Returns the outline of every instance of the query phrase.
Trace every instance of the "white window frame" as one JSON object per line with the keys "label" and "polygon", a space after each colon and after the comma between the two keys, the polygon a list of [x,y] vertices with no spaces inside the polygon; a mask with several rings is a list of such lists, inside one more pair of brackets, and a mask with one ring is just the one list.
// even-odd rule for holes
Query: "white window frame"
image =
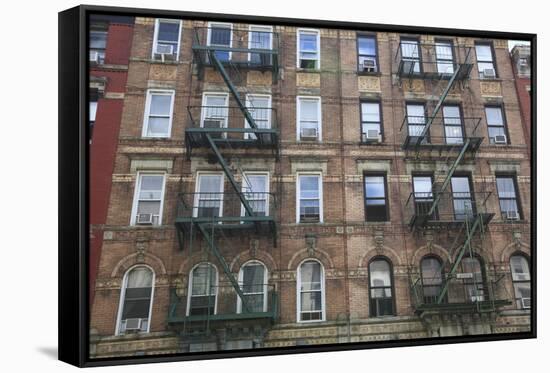
{"label": "white window frame", "polygon": [[163,212],[164,204],[165,191],[166,187],[166,180],[167,176],[165,172],[151,171],[141,171],[136,174],[136,180],[134,190],[133,202],[132,209],[132,213],[130,221],[131,226],[136,226],[137,210],[138,212],[139,193],[141,186],[141,178],[143,175],[158,176],[162,176],[163,180],[160,201],[159,217],[158,222],[158,226],[162,225]]}
{"label": "white window frame", "polygon": [[155,19],[155,24],[153,42],[151,57],[154,61],[155,57],[155,53],[158,42],[158,37],[159,25],[161,21],[168,23],[175,23],[179,24],[179,29],[175,61],[179,61],[179,56],[181,45],[181,36],[183,29],[183,24],[182,20],[166,19],[160,18]]}
{"label": "white window frame", "polygon": [[[296,319],[298,323],[313,323],[322,322],[326,321],[326,314],[325,291],[325,272],[323,264],[318,260],[314,258],[307,258],[300,262],[297,268],[296,295]],[[320,264],[320,269],[321,295],[321,320],[301,320],[301,267],[304,263],[309,261],[314,261]]]}
{"label": "white window frame", "polygon": [[317,141],[320,142],[322,141],[322,100],[320,96],[297,96],[296,100],[296,131],[297,141],[301,141],[300,138],[301,138],[300,134],[301,130],[301,100],[318,100],[318,123],[317,130],[318,132]]}
{"label": "white window frame", "polygon": [[[251,36],[252,32],[258,31],[263,32],[269,32],[270,38],[270,44],[269,46],[271,51],[273,48],[273,26],[259,25],[249,25],[248,42],[248,49],[252,49],[251,41],[252,43]],[[248,55],[247,59],[250,63],[251,59],[252,53],[248,53]],[[260,30],[262,29],[266,30],[264,31]]]}
{"label": "white window frame", "polygon": [[[233,23],[221,22],[208,22],[207,31],[207,46],[211,46],[211,31],[212,27],[216,27],[218,25],[225,26],[229,26],[230,34],[230,43],[229,48],[233,48]],[[229,61],[233,60],[232,59],[232,51],[229,51]]]}
{"label": "white window frame", "polygon": [[319,177],[319,223],[324,223],[323,204],[323,176],[322,172],[318,171],[313,171],[311,172],[298,172],[296,178],[296,223],[300,225],[300,186],[300,176],[309,176],[313,175]]}
{"label": "white window frame", "polygon": [[[204,122],[206,115],[206,111],[205,107],[207,106],[207,97],[212,96],[217,96],[225,98],[225,111],[226,113],[223,124],[223,128],[228,128],[229,106],[229,93],[223,92],[214,92],[208,91],[210,92],[203,92],[201,108],[201,112],[200,127],[204,129]],[[224,139],[227,135],[227,132],[223,132],[221,135]]]}
{"label": "white window frame", "polygon": [[[248,293],[244,293],[244,278],[243,280],[244,274],[244,267],[251,264],[257,264],[263,266],[264,270],[263,289],[263,312],[267,312],[268,292],[268,271],[266,265],[262,262],[258,260],[249,260],[242,265],[239,270],[238,278],[238,282],[241,289],[245,295]],[[241,298],[237,294],[237,312],[238,314],[242,313],[242,302]],[[249,293],[252,294],[258,294],[256,293]]]}
{"label": "white window frame", "polygon": [[[174,90],[162,89],[151,89],[147,91],[142,130],[142,138],[170,138],[171,136],[172,125],[174,104],[175,92]],[[169,120],[167,132],[164,136],[153,136],[147,135],[149,125],[149,121],[152,99],[152,95],[162,95],[171,96],[170,108],[169,113]]]}
{"label": "white window frame", "polygon": [[215,282],[214,287],[215,291],[214,296],[215,296],[214,309],[214,315],[218,314],[217,313],[218,293],[219,276],[217,267],[211,262],[204,261],[194,265],[189,273],[187,304],[186,307],[186,316],[190,316],[190,308],[192,293],[193,273],[196,268],[201,265],[205,264],[209,265],[214,268],[215,276]]}
{"label": "white window frame", "polygon": [[139,333],[149,333],[151,324],[152,317],[153,303],[155,287],[155,281],[156,275],[154,270],[149,266],[145,264],[138,264],[129,268],[125,273],[123,277],[122,286],[120,292],[116,323],[115,330],[115,336],[123,335],[120,329],[122,320],[121,320],[125,298],[125,294],[128,278],[129,273],[136,268],[143,267],[147,268],[152,272],[151,293],[149,311],[148,323],[146,331],[142,331]]}
{"label": "white window frame", "polygon": [[[244,173],[243,171],[242,189],[241,189],[244,194],[246,191],[246,187],[244,181],[244,177],[250,175],[250,176],[257,175],[261,175],[266,176],[266,192],[265,190],[266,196],[266,216],[269,216],[270,201],[269,197],[270,189],[270,173],[267,171],[245,171]],[[244,217],[245,215],[245,209],[241,202],[241,216]]]}
{"label": "white window frame", "polygon": [[220,203],[220,217],[224,216],[223,215],[223,211],[224,199],[223,197],[225,181],[224,173],[215,171],[198,171],[197,174],[195,184],[195,192],[193,210],[193,217],[198,217],[198,210],[199,206],[198,205],[199,201],[200,189],[200,177],[204,175],[210,175],[221,176],[221,182],[219,194],[221,192],[222,196]]}
{"label": "white window frame", "polygon": [[301,32],[308,33],[315,33],[317,38],[317,48],[318,46],[317,54],[317,58],[315,68],[318,71],[321,67],[321,44],[320,35],[321,33],[319,29],[299,28],[296,31],[296,41],[297,39],[296,48],[296,65],[299,70],[300,68],[300,35]]}
{"label": "white window frame", "polygon": [[[247,93],[246,95],[245,106],[248,108],[252,108],[251,105],[251,97],[266,98],[268,99],[268,109],[267,128],[271,129],[272,123],[272,117],[271,119],[272,113],[272,95],[268,94],[261,94]],[[251,139],[253,138],[252,133],[246,132],[244,134],[245,139]],[[250,128],[250,127],[245,117],[244,122],[244,127],[246,128]]]}

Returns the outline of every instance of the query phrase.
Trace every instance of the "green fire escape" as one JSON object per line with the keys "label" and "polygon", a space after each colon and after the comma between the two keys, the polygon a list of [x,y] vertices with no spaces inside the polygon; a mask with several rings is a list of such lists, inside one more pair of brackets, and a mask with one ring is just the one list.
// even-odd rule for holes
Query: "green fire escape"
{"label": "green fire escape", "polygon": [[223,253],[231,248],[230,237],[237,237],[249,232],[257,235],[270,237],[276,246],[277,233],[275,193],[253,191],[239,164],[239,149],[244,152],[255,151],[273,159],[278,161],[279,137],[275,110],[266,106],[258,107],[247,100],[246,81],[241,75],[253,71],[268,74],[274,83],[278,77],[278,35],[274,32],[216,28],[212,27],[198,27],[194,29],[193,54],[199,80],[204,80],[206,72],[215,72],[223,79],[232,100],[236,105],[214,105],[188,106],[190,122],[185,132],[186,156],[204,156],[209,162],[218,164],[229,182],[229,187],[222,186],[222,191],[218,193],[197,191],[193,193],[181,193],[178,197],[178,208],[175,225],[180,249],[192,251],[193,247],[202,244],[217,260],[229,285],[208,288],[209,302],[213,291],[219,299],[204,314],[190,314],[182,293],[173,288],[168,320],[171,325],[183,324],[184,329],[198,325],[201,332],[208,332],[212,323],[248,320],[271,323],[276,320],[278,313],[278,295],[274,289],[268,289],[267,305],[260,309],[251,304],[241,284],[231,271]]}
{"label": "green fire escape", "polygon": [[497,300],[494,288],[498,280],[489,283],[488,279],[481,280],[481,286],[473,277],[484,274],[464,274],[459,272],[464,257],[474,257],[473,242],[480,237],[482,241],[486,226],[495,215],[486,211],[486,203],[491,193],[469,191],[460,193],[448,190],[458,167],[469,157],[473,159],[483,139],[476,134],[481,118],[465,118],[461,113],[452,115],[444,112],[447,97],[457,85],[466,86],[473,66],[470,47],[454,46],[449,41],[432,44],[424,44],[417,41],[401,41],[395,59],[399,84],[413,84],[413,80],[420,80],[433,88],[432,97],[436,98],[431,111],[406,113],[401,128],[404,133],[403,148],[407,157],[416,161],[433,160],[434,156],[445,159],[446,169],[441,171],[446,174],[441,184],[433,180],[429,191],[411,193],[405,207],[412,212],[409,221],[410,230],[419,232],[430,230],[447,230],[456,234],[451,250],[451,262],[442,265],[451,269],[440,278],[440,284],[425,287],[421,277],[413,281],[411,291],[414,306],[418,314],[448,312],[492,312],[509,301]]}

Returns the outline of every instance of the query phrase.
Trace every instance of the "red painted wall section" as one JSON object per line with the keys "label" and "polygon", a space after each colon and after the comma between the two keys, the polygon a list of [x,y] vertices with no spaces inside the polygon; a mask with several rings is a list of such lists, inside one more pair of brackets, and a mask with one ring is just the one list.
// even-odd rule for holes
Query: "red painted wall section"
{"label": "red painted wall section", "polygon": [[[90,68],[90,76],[98,77],[102,77],[107,79],[105,90],[105,92],[113,92],[124,93],[125,91],[127,79],[127,71],[125,70],[122,71],[118,70],[107,70],[101,67]],[[99,108],[99,102],[98,105]]]}
{"label": "red painted wall section", "polygon": [[105,64],[127,65],[129,60],[132,42],[133,26],[125,24],[117,24],[113,23],[109,25],[105,56]]}

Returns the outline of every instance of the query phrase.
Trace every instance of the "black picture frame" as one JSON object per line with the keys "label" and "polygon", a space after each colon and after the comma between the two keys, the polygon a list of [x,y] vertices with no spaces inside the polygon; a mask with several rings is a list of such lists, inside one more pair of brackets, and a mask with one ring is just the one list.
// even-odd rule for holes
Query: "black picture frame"
{"label": "black picture frame", "polygon": [[[117,358],[89,359],[89,291],[88,287],[89,217],[89,204],[90,184],[88,175],[89,161],[87,114],[88,84],[88,62],[87,55],[88,15],[93,14],[103,14],[127,16],[138,16],[246,22],[263,24],[349,29],[368,32],[387,32],[435,34],[442,36],[457,36],[530,41],[531,45],[531,180],[536,180],[537,160],[536,156],[537,80],[537,34],[378,24],[223,14],[84,5],[59,12],[59,232],[59,360],[81,367],[85,367],[239,357],[396,347],[536,338],[537,322],[537,282],[532,280],[531,332],[526,332],[454,337],[445,337],[373,342],[284,347],[242,351],[225,351]],[[536,279],[537,271],[536,224],[531,223],[531,279]],[[531,182],[531,222],[536,219],[536,182]]]}

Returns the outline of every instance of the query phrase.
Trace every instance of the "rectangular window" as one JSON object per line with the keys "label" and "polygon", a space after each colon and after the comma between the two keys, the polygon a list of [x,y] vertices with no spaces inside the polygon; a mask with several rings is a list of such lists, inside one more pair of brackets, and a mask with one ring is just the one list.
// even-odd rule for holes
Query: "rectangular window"
{"label": "rectangular window", "polygon": [[508,144],[509,142],[507,136],[505,124],[504,115],[502,107],[496,107],[486,106],[485,109],[486,120],[488,129],[489,143],[492,144]]}
{"label": "rectangular window", "polygon": [[89,140],[91,141],[93,135],[93,131],[96,119],[98,101],[99,97],[99,93],[97,89],[90,89],[89,92]]}
{"label": "rectangular window", "polygon": [[[228,94],[222,93],[204,93],[203,100],[203,106],[201,112],[201,127],[206,128],[228,128],[228,103],[229,99]],[[220,132],[216,133],[211,133],[211,136],[216,137],[226,137],[226,132]]]}
{"label": "rectangular window", "polygon": [[90,30],[89,51],[89,59],[91,63],[102,64],[105,62],[105,54],[107,39],[107,31],[97,30]]}
{"label": "rectangular window", "polygon": [[402,64],[401,71],[405,74],[419,74],[421,71],[421,66],[420,45],[418,39],[411,39],[401,38],[401,48]]}
{"label": "rectangular window", "polygon": [[480,79],[492,79],[497,77],[496,68],[494,61],[493,50],[491,44],[480,44],[476,43],[475,48],[477,60],[478,70]]}
{"label": "rectangular window", "polygon": [[461,115],[460,107],[455,105],[446,105],[442,107],[443,113],[443,117],[445,136],[445,140],[446,144],[463,144],[464,140],[463,131],[463,127]]}
{"label": "rectangular window", "polygon": [[364,179],[365,189],[365,199],[366,221],[371,222],[388,221],[387,197],[386,192],[385,175],[366,175]]}
{"label": "rectangular window", "polygon": [[297,65],[299,68],[310,69],[320,69],[320,32],[317,30],[298,30],[297,55]]}
{"label": "rectangular window", "polygon": [[174,91],[170,90],[152,90],[147,92],[145,116],[142,137],[170,137],[174,97]]}
{"label": "rectangular window", "polygon": [[[424,175],[413,176],[413,187],[415,207],[415,214],[421,216],[427,216],[431,210],[434,201],[433,194],[433,177]],[[437,211],[434,211],[430,218],[435,221],[437,217]]]}
{"label": "rectangular window", "polygon": [[358,61],[358,71],[363,72],[378,72],[376,36],[358,36],[357,39]]}
{"label": "rectangular window", "polygon": [[502,219],[507,220],[519,220],[521,215],[518,202],[517,197],[515,177],[511,176],[497,176],[496,179],[498,196],[499,200],[500,208]]}
{"label": "rectangular window", "polygon": [[[267,129],[271,128],[271,117],[272,113],[271,106],[271,95],[253,95],[247,94],[246,99],[246,106],[255,122],[257,128]],[[246,132],[244,137],[247,139],[256,139],[256,135],[252,133]],[[249,122],[245,119],[245,128],[250,128]]]}
{"label": "rectangular window", "polygon": [[223,174],[198,174],[193,213],[193,217],[222,217],[223,206],[224,186]]}
{"label": "rectangular window", "polygon": [[298,120],[297,127],[297,140],[314,141],[322,139],[321,113],[321,98],[317,97],[297,97],[297,116]]}
{"label": "rectangular window", "polygon": [[[249,40],[248,45],[249,49],[264,49],[269,51],[273,49],[273,30],[272,26],[261,26],[251,25],[249,33]],[[248,59],[250,63],[259,65],[264,66],[272,66],[272,57],[270,53],[248,53]]]}
{"label": "rectangular window", "polygon": [[166,61],[177,61],[179,56],[179,49],[181,34],[182,21],[178,20],[164,19],[157,19],[155,23],[154,39],[153,44],[152,58],[155,60]]}
{"label": "rectangular window", "polygon": [[475,207],[473,197],[471,191],[470,181],[469,177],[465,176],[456,176],[451,178],[451,184],[452,194],[454,213],[454,219],[459,220],[472,219],[475,213]]}
{"label": "rectangular window", "polygon": [[136,190],[134,198],[133,215],[132,213],[131,225],[161,225],[162,220],[163,202],[165,183],[165,174],[156,174],[142,173],[138,174],[137,181]]}
{"label": "rectangular window", "polygon": [[[232,24],[228,23],[209,23],[207,41],[207,45],[212,46],[220,47],[224,49],[228,49],[232,47]],[[216,57],[221,61],[230,61],[232,56],[231,51],[227,50],[216,50],[215,53]]]}
{"label": "rectangular window", "polygon": [[[408,133],[409,136],[418,138],[422,133],[426,125],[426,112],[424,104],[407,104],[406,106]],[[428,142],[428,134],[426,134],[426,137],[422,139],[422,143],[424,144]]]}
{"label": "rectangular window", "polygon": [[381,106],[379,102],[361,102],[361,129],[362,133],[361,138],[363,143],[381,142],[382,138],[381,113]]}
{"label": "rectangular window", "polygon": [[[255,216],[269,216],[269,177],[267,173],[244,173],[243,176],[242,189],[243,193],[251,208]],[[242,216],[246,216],[246,212],[244,206],[242,206]]]}
{"label": "rectangular window", "polygon": [[437,72],[440,74],[451,75],[454,73],[453,52],[453,45],[452,41],[436,41],[435,45],[436,57]]}
{"label": "rectangular window", "polygon": [[322,199],[322,179],[320,174],[299,174],[297,180],[297,213],[298,211],[297,222],[323,222]]}

